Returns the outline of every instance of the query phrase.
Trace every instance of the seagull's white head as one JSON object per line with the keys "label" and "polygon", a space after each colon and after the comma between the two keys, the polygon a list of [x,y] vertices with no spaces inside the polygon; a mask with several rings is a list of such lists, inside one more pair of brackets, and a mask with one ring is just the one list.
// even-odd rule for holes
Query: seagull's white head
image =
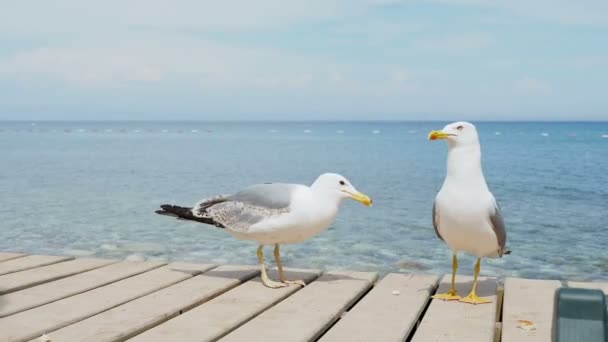
{"label": "seagull's white head", "polygon": [[367,206],[371,206],[372,200],[367,196],[360,192],[343,176],[333,173],[324,173],[318,177],[311,187],[315,191],[321,191],[325,194],[330,194],[341,200],[342,199],[351,198]]}
{"label": "seagull's white head", "polygon": [[474,125],[468,122],[456,122],[446,125],[442,130],[431,131],[428,136],[429,140],[440,140],[438,139],[446,140],[450,147],[463,146],[479,146],[479,140],[478,135]]}

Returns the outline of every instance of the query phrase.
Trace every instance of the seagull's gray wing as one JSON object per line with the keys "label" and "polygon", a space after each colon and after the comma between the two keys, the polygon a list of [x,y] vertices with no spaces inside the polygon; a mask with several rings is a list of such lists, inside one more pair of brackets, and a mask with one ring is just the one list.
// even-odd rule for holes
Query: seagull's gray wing
{"label": "seagull's gray wing", "polygon": [[209,217],[222,226],[232,230],[244,232],[251,226],[273,216],[288,213],[292,194],[297,186],[290,184],[274,183],[272,184],[261,184],[251,186],[233,195],[223,196],[208,200],[199,202],[193,210],[195,216],[205,217]]}
{"label": "seagull's gray wing", "polygon": [[496,201],[494,201],[494,205],[491,212],[489,217],[491,224],[493,230],[496,235],[499,247],[499,255],[502,256],[506,252],[505,248],[506,242],[506,232],[505,227],[500,208]]}
{"label": "seagull's gray wing", "polygon": [[438,225],[439,227],[439,215],[438,210],[436,204],[436,202],[434,202],[433,205],[433,225],[437,236],[440,240],[444,240],[441,235],[440,236]]}

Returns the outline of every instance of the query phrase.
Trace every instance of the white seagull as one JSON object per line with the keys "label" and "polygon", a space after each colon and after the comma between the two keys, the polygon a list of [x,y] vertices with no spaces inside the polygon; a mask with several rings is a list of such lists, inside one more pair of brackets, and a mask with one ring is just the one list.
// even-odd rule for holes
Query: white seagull
{"label": "white seagull", "polygon": [[[303,281],[286,281],[282,267],[279,251],[279,244],[299,243],[308,239],[329,227],[333,222],[343,199],[351,198],[369,207],[372,203],[371,199],[358,191],[345,177],[331,172],[320,175],[310,187],[298,184],[270,183],[253,185],[234,194],[218,196],[202,200],[192,207],[183,207],[165,204],[155,213],[185,220],[195,221],[226,229],[229,233],[238,239],[256,241],[259,246],[257,250],[258,263],[261,269],[261,279],[264,285],[271,288],[283,287],[290,283],[304,285]],[[280,283],[273,281],[268,278],[264,264],[263,249],[264,245],[274,245],[274,254],[279,274]]]}
{"label": "white seagull", "polygon": [[[477,131],[473,124],[466,122],[459,122],[446,125],[443,130],[430,132],[428,138],[431,140],[444,139],[448,144],[447,173],[443,184],[435,199],[433,207],[433,223],[437,236],[447,244],[453,253],[451,287],[447,293],[439,294],[432,297],[444,300],[458,300],[462,302],[474,304],[488,303],[491,301],[477,296],[476,291],[477,281],[480,269],[480,262],[482,257],[498,258],[510,253],[505,249],[506,237],[505,228],[499,207],[493,195],[489,190],[484,177],[481,164],[481,151]],[[471,292],[464,299],[457,295],[454,285],[456,272],[458,267],[457,254],[461,250],[477,257],[474,272],[474,280]]]}

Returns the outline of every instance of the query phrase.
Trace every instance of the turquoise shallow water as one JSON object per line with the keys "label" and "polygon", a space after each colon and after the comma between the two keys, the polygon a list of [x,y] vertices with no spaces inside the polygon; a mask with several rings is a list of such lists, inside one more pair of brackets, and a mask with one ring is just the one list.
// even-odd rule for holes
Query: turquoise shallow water
{"label": "turquoise shallow water", "polygon": [[[450,272],[450,252],[435,236],[431,222],[431,204],[444,178],[446,147],[442,142],[429,142],[425,137],[429,130],[443,127],[444,123],[422,122],[296,123],[110,122],[0,122],[0,250],[15,250],[36,253],[88,255],[136,260],[177,260],[255,264],[255,244],[235,240],[224,231],[155,215],[153,211],[162,203],[191,204],[208,195],[231,192],[252,183],[273,181],[311,183],[322,171],[342,172],[360,190],[374,198],[374,207],[367,208],[351,201],[345,203],[334,226],[306,243],[283,247],[284,262],[289,266],[383,271]],[[486,177],[503,210],[508,230],[508,246],[514,253],[501,259],[483,262],[482,273],[489,275],[565,279],[608,279],[608,123],[476,123],[482,139],[483,162]],[[472,274],[473,258],[462,256],[460,274]]]}

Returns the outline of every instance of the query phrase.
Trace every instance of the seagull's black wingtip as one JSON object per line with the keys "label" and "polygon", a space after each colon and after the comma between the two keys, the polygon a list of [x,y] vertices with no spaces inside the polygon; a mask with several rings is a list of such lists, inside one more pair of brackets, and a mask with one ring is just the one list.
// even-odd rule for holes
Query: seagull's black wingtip
{"label": "seagull's black wingtip", "polygon": [[173,217],[178,217],[177,215],[164,210],[156,210],[155,213],[161,215]]}

